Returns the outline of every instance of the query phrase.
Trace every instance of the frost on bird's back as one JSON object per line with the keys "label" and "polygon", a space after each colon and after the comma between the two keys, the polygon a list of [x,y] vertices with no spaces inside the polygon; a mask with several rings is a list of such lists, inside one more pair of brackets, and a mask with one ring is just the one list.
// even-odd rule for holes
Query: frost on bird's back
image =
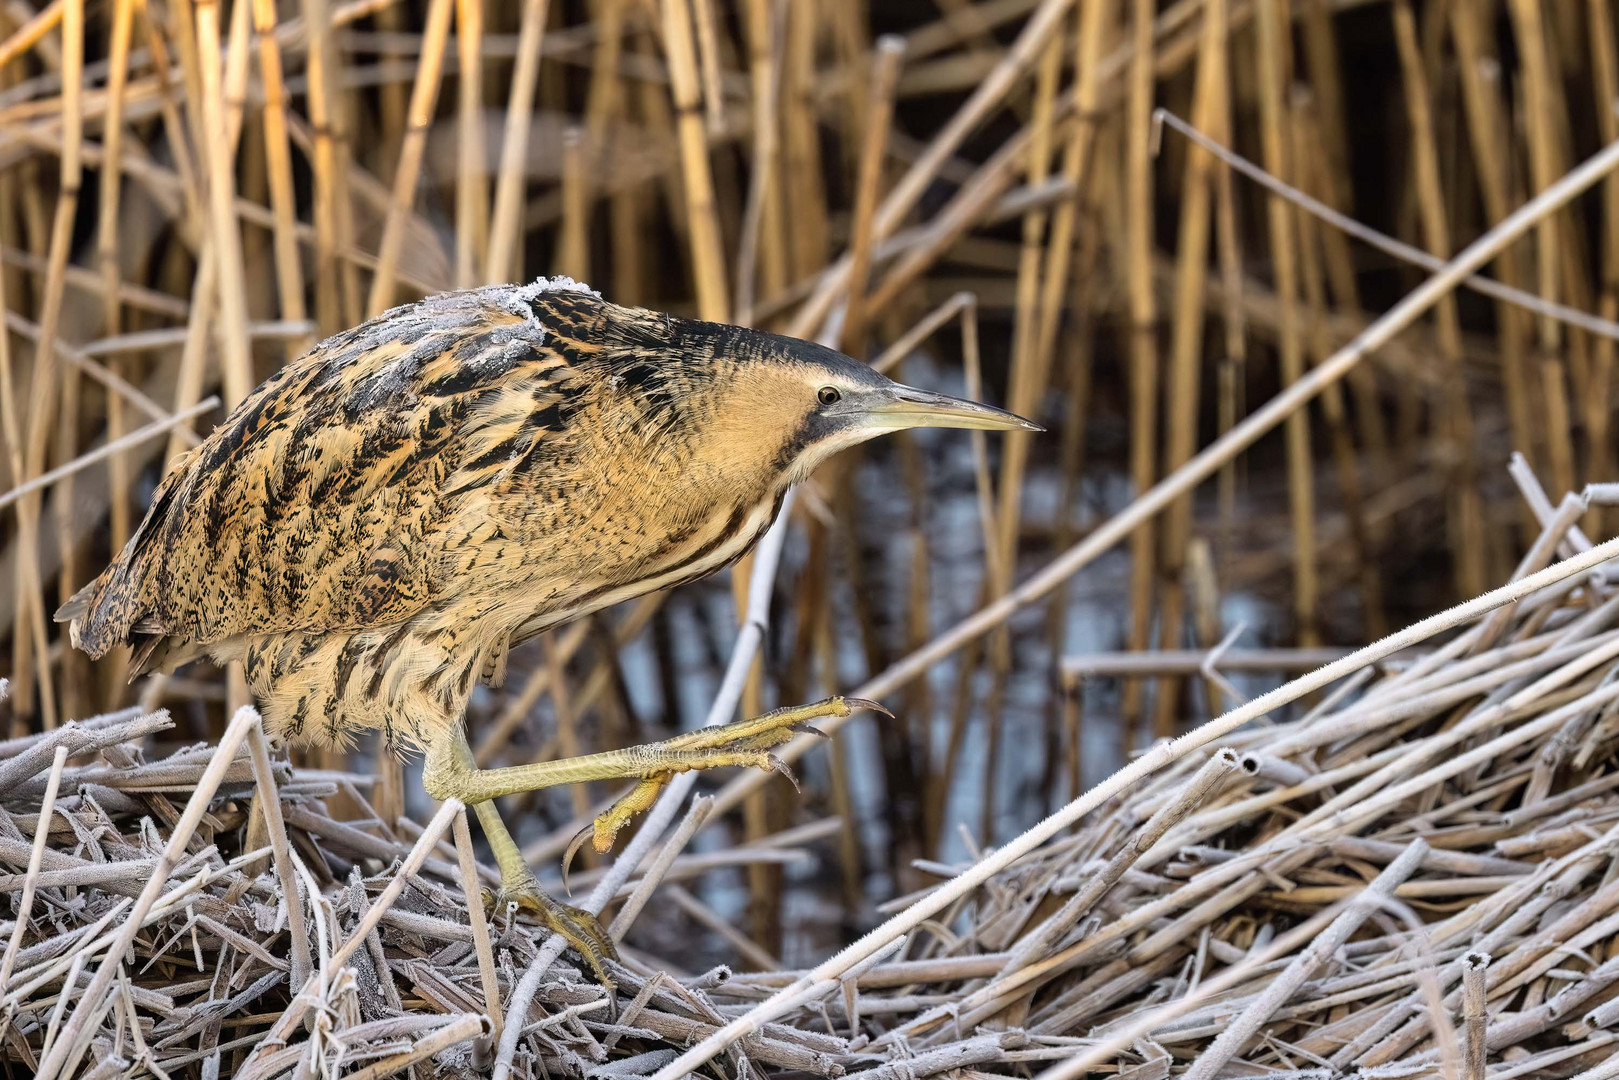
{"label": "frost on bird's back", "polygon": [[392,309],[358,327],[335,336],[323,343],[332,373],[352,365],[369,363],[364,358],[380,347],[403,343],[409,345],[386,360],[369,360],[372,369],[356,379],[344,404],[344,415],[353,423],[370,411],[411,397],[422,366],[455,347],[457,333],[468,329],[467,321],[480,322],[493,306],[522,320],[517,326],[495,327],[474,336],[463,336],[480,347],[460,354],[456,384],[494,379],[530,357],[545,340],[546,328],[536,316],[535,303],[547,293],[578,292],[600,299],[600,293],[564,275],[520,285],[497,285],[432,295]]}
{"label": "frost on bird's back", "polygon": [[571,291],[585,293],[600,299],[600,293],[586,284],[564,275],[541,277],[529,284],[513,286],[498,286],[493,289],[498,300],[504,300],[514,313],[532,315],[531,303],[544,293]]}

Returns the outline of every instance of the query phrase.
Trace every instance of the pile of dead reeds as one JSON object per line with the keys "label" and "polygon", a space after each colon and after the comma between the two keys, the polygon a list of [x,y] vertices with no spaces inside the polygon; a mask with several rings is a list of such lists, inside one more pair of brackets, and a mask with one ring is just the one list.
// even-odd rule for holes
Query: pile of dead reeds
{"label": "pile of dead reeds", "polygon": [[[464,1071],[499,1062],[523,1075],[675,1077],[721,1050],[720,1075],[865,1073],[871,1080],[1033,1070],[1044,1080],[1112,1072],[1133,1077],[1427,1077],[1612,1076],[1619,1065],[1619,628],[1618,541],[1594,547],[1577,527],[1591,494],[1552,504],[1528,489],[1544,530],[1507,587],[1333,664],[1146,756],[1131,783],[1103,785],[1106,802],[1083,806],[964,866],[921,865],[948,881],[887,905],[897,916],[855,947],[865,958],[808,972],[682,974],[661,958],[627,947],[612,996],[584,977],[529,925],[487,924],[473,895],[496,875],[475,865],[463,807],[447,802],[424,830],[392,831],[366,811],[370,778],[273,763],[252,710],[239,712],[217,750],[196,746],[148,762],[141,745],[171,722],[132,709],[0,745],[0,859],[28,867],[0,878],[21,913],[0,963],[6,1058],[43,1076],[120,1076],[134,1066],[159,1076],[390,1075],[417,1064]],[[607,880],[610,928],[620,938],[649,903],[671,899],[712,861],[682,851],[714,806],[700,797],[632,879]],[[1297,718],[1238,726],[1310,691],[1319,694]],[[1214,652],[1199,669],[1233,694]],[[359,816],[339,822],[327,808],[339,798]],[[1419,642],[1456,624],[1443,644]]]}
{"label": "pile of dead reeds", "polygon": [[[0,628],[15,692],[1,757],[0,1065],[14,1074],[300,1075],[494,1063],[498,1075],[636,1075],[874,1072],[873,1080],[1031,1071],[1230,1074],[1374,1068],[1396,1075],[1568,1076],[1608,1053],[1603,981],[1614,958],[1609,833],[1611,583],[1588,575],[1616,518],[1538,496],[1536,472],[1560,491],[1615,477],[1612,372],[1619,327],[1619,47],[1610,3],[1151,0],[747,1],[3,0],[0,6]],[[48,616],[125,542],[165,464],[307,342],[419,294],[543,272],[593,281],[612,299],[818,337],[909,378],[951,380],[1046,422],[1049,435],[976,446],[969,471],[911,441],[830,467],[754,559],[748,613],[733,637],[701,584],[563,629],[515,654],[508,689],[476,701],[470,726],[483,765],[603,748],[680,724],[681,626],[728,663],[709,721],[854,685],[901,714],[865,745],[840,739],[801,795],[759,773],[693,803],[684,777],[617,858],[574,878],[630,937],[613,1001],[528,925],[480,927],[467,895],[488,882],[454,804],[413,824],[394,756],[272,759],[224,673],[201,667],[127,688],[120,654],[91,667]],[[1317,640],[1358,641],[1503,579],[1526,550],[1510,606],[1431,653],[1403,652],[1464,620],[1443,618],[1246,705],[1227,675],[1321,663]],[[523,802],[526,852],[545,869],[605,791],[578,790],[574,803]],[[1261,594],[1293,651],[1225,649],[1222,598]],[[1073,592],[1102,589],[1128,655],[1072,656]],[[813,935],[791,917],[780,864],[796,856],[838,864],[802,894],[839,894]],[[1220,702],[1232,712],[1083,793],[1147,734],[1170,735]],[[890,921],[809,971],[789,967],[866,918],[891,886]],[[693,882],[722,864],[747,872],[747,918]],[[750,974],[683,974],[698,938],[719,941]],[[628,695],[621,653],[646,645],[659,705]],[[946,864],[958,799],[976,806],[965,865]],[[884,843],[859,829],[856,780],[875,785]],[[1156,105],[1190,116],[1181,131],[1155,159]],[[1528,511],[1490,466],[1515,447]],[[735,820],[732,842],[681,853],[700,830]],[[979,513],[964,524],[940,505],[950,483]],[[1385,57],[1380,80],[1343,64]],[[798,550],[775,580],[787,527]]]}

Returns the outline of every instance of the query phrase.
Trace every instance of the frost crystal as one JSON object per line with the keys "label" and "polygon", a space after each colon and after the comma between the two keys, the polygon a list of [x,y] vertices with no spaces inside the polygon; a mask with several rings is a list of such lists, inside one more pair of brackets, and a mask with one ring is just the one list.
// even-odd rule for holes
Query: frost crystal
{"label": "frost crystal", "polygon": [[484,295],[503,305],[514,314],[532,319],[534,315],[532,304],[540,295],[551,292],[572,291],[581,292],[600,298],[600,293],[585,284],[566,276],[541,277],[529,284],[510,286],[492,286],[480,291]]}
{"label": "frost crystal", "polygon": [[543,293],[565,291],[574,291],[587,293],[600,299],[600,293],[589,286],[566,276],[559,275],[554,277],[541,277],[528,284],[513,287],[514,299],[525,303],[531,301]]}

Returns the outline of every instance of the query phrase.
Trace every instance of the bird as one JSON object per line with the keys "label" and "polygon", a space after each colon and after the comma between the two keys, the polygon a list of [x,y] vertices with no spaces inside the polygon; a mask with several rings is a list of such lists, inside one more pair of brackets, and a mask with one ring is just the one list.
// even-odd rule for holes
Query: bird
{"label": "bird", "polygon": [[132,648],[130,679],[202,658],[240,663],[269,733],[284,743],[345,747],[372,730],[399,753],[420,753],[426,793],[472,805],[501,871],[501,887],[486,901],[526,909],[577,949],[605,986],[614,946],[592,914],[557,901],[540,888],[492,801],[508,794],[607,778],[637,783],[594,824],[599,849],[678,772],[726,766],[779,768],[769,750],[820,718],[880,705],[837,697],[647,744],[558,761],[479,769],[469,749],[463,717],[476,682],[500,685],[511,648],[551,628],[639,595],[703,578],[740,558],[772,524],[787,492],[836,452],[889,432],[922,427],[1039,431],[1038,425],[991,406],[905,386],[826,346],[762,331],[617,305],[567,277],[430,295],[327,338],[258,385],[204,440],[172,461],[140,525],[109,565],[56,611],[74,646],[96,659],[120,645]]}

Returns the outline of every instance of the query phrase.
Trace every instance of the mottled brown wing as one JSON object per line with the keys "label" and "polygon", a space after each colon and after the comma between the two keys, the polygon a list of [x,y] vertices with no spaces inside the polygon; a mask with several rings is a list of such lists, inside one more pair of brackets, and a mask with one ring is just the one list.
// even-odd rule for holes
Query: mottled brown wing
{"label": "mottled brown wing", "polygon": [[[117,643],[167,637],[172,645],[202,646],[238,635],[379,627],[407,619],[451,590],[437,533],[490,479],[558,431],[559,402],[571,395],[570,368],[548,341],[541,308],[520,290],[475,290],[430,298],[328,339],[262,385],[166,476],[143,523],[114,563],[57,614],[72,621],[75,643],[96,657]],[[594,294],[580,293],[567,304],[589,305]]]}

